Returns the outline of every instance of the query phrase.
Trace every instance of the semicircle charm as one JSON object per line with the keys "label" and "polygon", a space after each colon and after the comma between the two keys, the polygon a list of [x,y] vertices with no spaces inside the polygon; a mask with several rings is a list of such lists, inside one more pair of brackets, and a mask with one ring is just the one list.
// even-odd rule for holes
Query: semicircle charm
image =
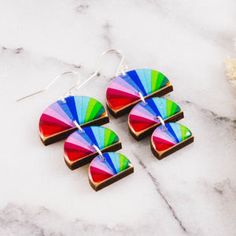
{"label": "semicircle charm", "polygon": [[177,104],[171,100],[165,98],[155,97],[147,99],[143,102],[138,103],[130,112],[128,118],[128,123],[129,129],[132,135],[138,140],[139,140],[152,133],[155,128],[161,124],[160,119],[159,121],[158,116],[162,118],[164,122],[177,121],[183,118],[184,116],[182,111],[178,104]]}
{"label": "semicircle charm", "polygon": [[92,161],[89,166],[88,172],[89,176],[89,182],[92,187],[93,188],[97,191],[117,181],[122,178],[123,178],[132,173],[133,173],[134,169],[131,163],[127,157],[120,153],[112,152],[107,152],[103,154],[103,159],[99,156],[95,157]]}
{"label": "semicircle charm", "polygon": [[98,153],[94,146],[95,145],[101,152],[116,151],[122,148],[121,142],[120,142],[119,138],[115,132],[108,128],[100,126],[88,126],[90,127],[85,127],[81,130],[74,131],[65,141],[64,146],[64,158],[67,165],[72,170],[84,165],[92,161],[92,159],[98,155]]}
{"label": "semicircle charm", "polygon": [[177,123],[173,123],[171,122],[169,123],[165,123],[165,126],[160,126],[155,129],[151,137],[151,149],[154,155],[160,160],[178,150],[193,142],[194,138],[191,131],[185,126],[181,124]]}
{"label": "semicircle charm", "polygon": [[144,98],[148,98],[154,96],[162,96],[172,91],[173,91],[173,87],[167,77],[160,72],[155,70],[149,69],[137,69],[133,70],[127,72],[126,71],[124,75],[120,75],[112,79],[110,83],[107,88],[106,93],[107,106],[109,111],[114,117],[118,117],[126,113],[136,104],[141,101],[139,94],[140,92]]}
{"label": "semicircle charm", "polygon": [[39,121],[39,132],[42,142],[46,145],[50,144],[65,138],[73,132],[78,129],[75,122],[82,127],[90,125],[101,125],[109,122],[108,115],[104,107],[100,102],[93,98],[84,96],[69,96],[62,100],[59,100],[47,107],[42,114]]}

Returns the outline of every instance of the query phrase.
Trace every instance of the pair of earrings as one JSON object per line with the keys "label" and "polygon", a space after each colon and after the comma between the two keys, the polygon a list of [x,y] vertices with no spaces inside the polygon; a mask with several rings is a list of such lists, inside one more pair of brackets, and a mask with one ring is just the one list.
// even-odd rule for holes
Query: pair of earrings
{"label": "pair of earrings", "polygon": [[[100,67],[85,81],[81,85],[77,84],[68,90],[68,94],[51,105],[42,113],[39,123],[39,130],[41,139],[45,145],[47,145],[66,138],[64,145],[64,155],[65,161],[70,169],[75,169],[90,162],[88,173],[91,186],[96,190],[100,189],[132,173],[134,169],[129,159],[122,154],[115,152],[123,147],[117,135],[113,130],[100,126],[109,122],[109,117],[103,105],[95,99],[90,97],[72,95],[72,89],[79,89],[99,73]],[[114,117],[118,117],[129,111],[128,122],[131,133],[136,139],[140,139],[153,132],[151,139],[152,152],[160,159],[165,156],[193,141],[193,137],[190,130],[184,126],[176,123],[168,123],[183,118],[183,113],[178,105],[172,101],[165,98],[160,97],[172,91],[173,88],[168,79],[161,73],[157,71],[148,69],[142,69],[127,71],[124,62],[124,58],[120,52],[113,49],[109,49],[100,56],[114,52],[121,56],[121,61],[118,67],[116,75],[109,84],[106,91],[107,105],[109,111]],[[56,78],[45,88],[47,89],[59,78]],[[45,90],[40,91],[27,96],[19,100],[21,100]]]}

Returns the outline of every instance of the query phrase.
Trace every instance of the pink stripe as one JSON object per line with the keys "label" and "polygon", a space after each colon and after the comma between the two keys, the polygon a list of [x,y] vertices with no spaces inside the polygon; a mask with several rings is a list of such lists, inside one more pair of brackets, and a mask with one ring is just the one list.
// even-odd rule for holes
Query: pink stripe
{"label": "pink stripe", "polygon": [[65,141],[75,145],[79,147],[82,147],[87,149],[93,152],[95,152],[95,150],[86,140],[81,137],[79,139],[72,137],[70,137]]}
{"label": "pink stripe", "polygon": [[137,97],[139,97],[139,95],[138,95],[136,90],[129,84],[126,81],[119,77],[117,77],[109,86],[108,88],[112,88],[118,90],[122,90],[120,91],[127,92],[129,94],[131,94]]}
{"label": "pink stripe", "polygon": [[132,110],[130,114],[134,115],[148,119],[152,121],[154,121],[158,123],[157,120],[156,120],[154,115],[144,108],[140,106]]}
{"label": "pink stripe", "polygon": [[167,141],[173,144],[176,144],[176,141],[175,140],[169,132],[162,129],[164,128],[160,127],[159,127],[154,131],[153,136],[153,137],[157,137]]}
{"label": "pink stripe", "polygon": [[50,107],[48,107],[44,112],[44,114],[46,114],[57,119],[58,120],[59,120],[68,125],[73,127],[74,126],[70,119],[69,120],[68,116],[63,116],[56,111]]}
{"label": "pink stripe", "polygon": [[114,174],[110,168],[106,165],[106,162],[101,161],[97,156],[90,164],[90,166],[94,167],[103,171],[112,175],[114,175]]}

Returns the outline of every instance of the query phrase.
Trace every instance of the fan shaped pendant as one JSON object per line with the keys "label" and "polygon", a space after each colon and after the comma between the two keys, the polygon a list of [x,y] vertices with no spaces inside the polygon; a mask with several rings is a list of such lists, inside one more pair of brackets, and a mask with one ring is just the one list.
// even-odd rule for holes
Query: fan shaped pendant
{"label": "fan shaped pendant", "polygon": [[154,155],[159,159],[161,159],[176,151],[193,142],[194,138],[190,130],[186,127],[180,124],[176,123],[167,123],[166,122],[165,127],[161,126],[157,127],[153,133],[151,137],[151,148]]}
{"label": "fan shaped pendant", "polygon": [[89,172],[89,181],[91,186],[97,191],[109,185],[130,174],[133,173],[134,169],[128,158],[124,156],[124,155],[120,153],[111,152],[107,152],[103,154],[103,159],[99,156],[95,157],[90,164],[88,172]]}
{"label": "fan shaped pendant", "polygon": [[50,144],[65,138],[70,134],[78,129],[74,122],[75,120],[81,127],[91,125],[101,125],[110,122],[106,111],[104,107],[100,102],[93,98],[84,96],[67,96],[63,101],[59,100],[49,106],[43,113],[40,118],[39,125],[39,131],[42,142],[46,145]]}
{"label": "fan shaped pendant", "polygon": [[139,93],[143,93],[142,94],[144,98],[148,98],[154,96],[162,96],[174,90],[166,76],[159,72],[155,70],[149,69],[139,69],[126,72],[125,75],[121,75],[113,79],[108,86],[106,93],[107,105],[110,112],[115,118],[122,115],[129,111],[134,105],[141,101]]}
{"label": "fan shaped pendant", "polygon": [[134,107],[129,114],[128,119],[128,121],[129,129],[132,135],[138,140],[148,135],[149,134],[151,134],[154,129],[161,124],[160,120],[158,118],[159,115],[162,118],[164,122],[175,121],[179,120],[183,118],[183,113],[178,105],[174,102],[168,99],[164,98],[154,97],[156,98],[150,98],[144,101],[146,102],[141,102]]}
{"label": "fan shaped pendant", "polygon": [[74,169],[86,164],[92,161],[92,159],[98,155],[98,153],[94,146],[95,145],[101,152],[116,151],[122,148],[121,143],[118,137],[115,132],[107,128],[98,126],[93,126],[89,127],[86,127],[82,130],[78,130],[72,133],[66,140],[64,144],[64,158],[66,163],[70,169]]}

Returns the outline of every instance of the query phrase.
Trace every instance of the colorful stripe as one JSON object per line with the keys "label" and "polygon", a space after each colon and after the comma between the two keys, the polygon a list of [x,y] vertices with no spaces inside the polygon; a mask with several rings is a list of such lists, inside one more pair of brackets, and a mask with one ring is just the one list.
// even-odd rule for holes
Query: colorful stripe
{"label": "colorful stripe", "polygon": [[120,153],[112,152],[108,152],[103,154],[104,160],[99,156],[95,157],[89,166],[89,177],[92,182],[98,183],[106,180],[110,178],[115,175],[116,175],[130,167],[130,162],[127,157]]}
{"label": "colorful stripe", "polygon": [[165,128],[162,126],[157,127],[153,133],[151,138],[151,142],[153,147],[157,152],[164,151],[178,144],[191,137],[192,135],[191,131],[186,127],[178,123],[174,123],[170,122],[172,123],[166,123],[166,128]]}
{"label": "colorful stripe", "polygon": [[95,99],[90,97],[82,96],[70,96],[66,97],[64,101],[60,100],[50,105],[43,113],[40,118],[39,124],[39,128],[41,137],[46,138],[75,127],[73,121],[77,121],[78,124],[82,126],[96,119],[106,116],[105,110],[102,104]]}
{"label": "colorful stripe", "polygon": [[83,128],[83,132],[78,130],[72,133],[66,140],[64,146],[64,153],[68,160],[72,162],[75,162],[81,159],[96,153],[98,152],[94,149],[93,145],[95,145],[102,151],[118,142],[119,142],[119,138],[116,134],[115,132],[110,129],[104,127],[96,126],[89,126],[91,127],[87,127]]}
{"label": "colorful stripe", "polygon": [[170,84],[169,80],[160,72],[154,70],[148,69],[139,69],[135,70],[129,71],[124,75],[121,75],[113,79],[107,88],[106,96],[107,98],[107,103],[110,108],[115,111],[122,109],[128,106],[132,103],[140,99],[139,92],[145,97],[154,93],[166,86]]}
{"label": "colorful stripe", "polygon": [[156,98],[150,98],[146,100],[146,105],[142,102],[138,103],[131,111],[129,115],[129,124],[132,129],[135,132],[141,132],[149,128],[155,124],[160,124],[160,120],[156,117],[161,116],[163,120],[165,120],[171,117],[181,111],[180,107],[174,102],[168,99],[164,98],[154,97]]}

